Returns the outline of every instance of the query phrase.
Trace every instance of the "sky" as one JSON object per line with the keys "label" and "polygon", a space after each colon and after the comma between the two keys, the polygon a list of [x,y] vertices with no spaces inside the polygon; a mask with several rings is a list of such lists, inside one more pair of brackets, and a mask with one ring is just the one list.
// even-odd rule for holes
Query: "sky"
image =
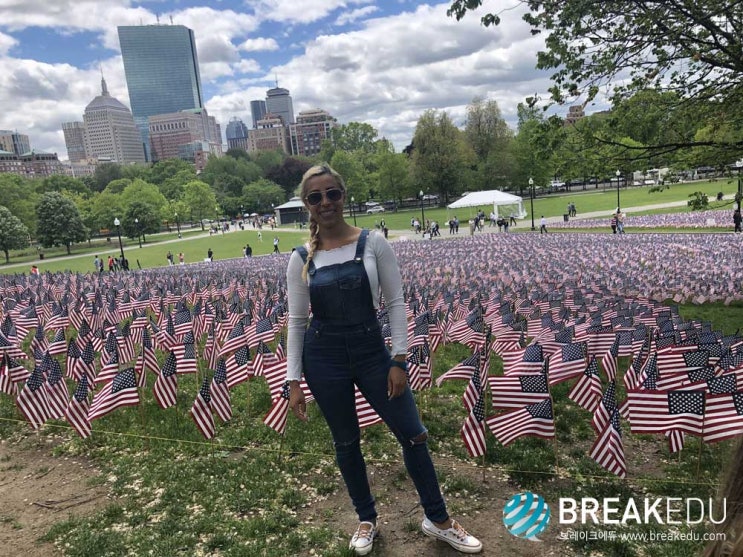
{"label": "sky", "polygon": [[[457,126],[464,127],[467,106],[476,96],[496,100],[506,121],[515,128],[517,104],[529,96],[548,97],[549,72],[536,70],[536,53],[544,48],[543,39],[530,33],[519,0],[485,0],[483,8],[458,22],[445,14],[450,3],[428,3],[421,0],[216,0],[208,3],[203,0],[0,0],[0,117],[0,128],[27,134],[35,151],[56,152],[61,160],[67,158],[61,123],[81,120],[86,105],[101,92],[101,73],[112,96],[130,106],[117,31],[118,25],[178,24],[194,29],[206,109],[222,126],[223,133],[230,119],[237,116],[251,128],[250,100],[265,99],[266,90],[277,85],[290,90],[295,112],[317,108],[325,109],[342,124],[354,121],[369,123],[399,151],[411,142],[418,118],[429,108],[447,112]],[[494,29],[481,26],[479,17],[487,11],[498,11],[503,23]]]}

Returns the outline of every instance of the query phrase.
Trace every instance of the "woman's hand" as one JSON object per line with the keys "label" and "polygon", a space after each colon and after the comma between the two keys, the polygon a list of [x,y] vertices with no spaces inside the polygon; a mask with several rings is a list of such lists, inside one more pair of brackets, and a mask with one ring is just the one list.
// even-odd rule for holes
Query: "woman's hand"
{"label": "woman's hand", "polygon": [[300,386],[299,381],[290,381],[289,386],[289,407],[297,418],[301,421],[307,421],[308,419],[306,412],[306,403],[304,394]]}
{"label": "woman's hand", "polygon": [[401,396],[404,392],[407,385],[407,377],[405,371],[399,367],[395,366],[390,366],[388,377],[388,397],[390,400]]}

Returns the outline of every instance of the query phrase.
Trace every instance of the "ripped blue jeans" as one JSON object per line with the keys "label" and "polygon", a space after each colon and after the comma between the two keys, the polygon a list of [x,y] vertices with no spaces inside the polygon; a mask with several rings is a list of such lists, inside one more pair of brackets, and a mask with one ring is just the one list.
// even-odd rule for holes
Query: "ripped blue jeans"
{"label": "ripped blue jeans", "polygon": [[404,462],[417,491],[425,514],[431,521],[439,523],[447,520],[448,516],[426,441],[427,431],[420,421],[413,395],[409,386],[401,397],[389,400],[387,390],[390,356],[384,344],[378,322],[374,319],[363,324],[353,325],[328,324],[313,319],[305,335],[303,357],[305,377],[309,387],[330,428],[335,446],[337,462],[360,521],[374,521],[377,516],[374,499],[371,493],[364,460],[360,445],[360,430],[355,410],[354,383],[392,432],[402,447]]}

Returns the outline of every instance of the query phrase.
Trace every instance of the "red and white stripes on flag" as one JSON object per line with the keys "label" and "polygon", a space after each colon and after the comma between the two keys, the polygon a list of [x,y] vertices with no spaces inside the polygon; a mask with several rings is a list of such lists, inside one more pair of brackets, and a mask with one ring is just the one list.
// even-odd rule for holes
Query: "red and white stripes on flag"
{"label": "red and white stripes on flag", "polygon": [[632,433],[664,433],[670,430],[678,430],[691,435],[702,435],[705,410],[705,391],[683,390],[660,391],[638,390],[628,390],[627,399],[630,425]]}
{"label": "red and white stripes on flag", "polygon": [[598,366],[595,356],[592,356],[591,359],[583,373],[569,392],[568,397],[581,407],[591,412],[595,410],[601,400],[602,394],[602,389]]}
{"label": "red and white stripes on flag", "polygon": [[494,416],[487,418],[486,423],[499,442],[505,446],[522,436],[526,435],[549,439],[554,437],[555,433],[552,403],[548,397],[538,403],[527,406],[521,409]]}
{"label": "red and white stripes on flag", "polygon": [[99,418],[120,407],[136,405],[139,403],[139,399],[134,368],[128,368],[121,371],[96,394],[91,404],[88,416],[89,421]]}
{"label": "red and white stripes on flag", "polygon": [[589,454],[597,463],[608,471],[622,478],[626,477],[626,463],[619,420],[619,413],[617,409],[614,409],[610,420],[605,428],[599,435],[592,447]]}
{"label": "red and white stripes on flag", "polygon": [[704,422],[703,440],[708,443],[719,442],[743,434],[743,392],[738,392],[715,395],[707,395]]}
{"label": "red and white stripes on flag", "polygon": [[164,409],[175,406],[177,401],[177,365],[175,353],[169,352],[161,370],[153,386],[153,395],[159,406]]}
{"label": "red and white stripes on flag", "polygon": [[210,379],[206,376],[191,408],[190,414],[196,425],[199,430],[206,439],[212,439],[216,433],[214,420],[211,409]]}
{"label": "red and white stripes on flag", "polygon": [[38,429],[50,417],[50,412],[47,397],[47,392],[44,386],[44,378],[42,370],[40,366],[36,366],[16,399],[16,403],[20,411],[29,422],[33,429]]}
{"label": "red and white stripes on flag", "polygon": [[90,422],[88,416],[90,406],[89,395],[89,388],[87,375],[83,374],[65,410],[64,414],[65,418],[68,422],[82,438],[86,438],[90,436],[92,431]]}

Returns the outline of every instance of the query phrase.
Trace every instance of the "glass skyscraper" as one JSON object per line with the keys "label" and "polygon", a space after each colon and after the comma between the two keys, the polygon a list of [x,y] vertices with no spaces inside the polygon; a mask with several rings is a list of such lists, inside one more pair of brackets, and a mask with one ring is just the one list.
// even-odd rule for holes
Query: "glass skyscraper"
{"label": "glass skyscraper", "polygon": [[145,150],[150,161],[148,116],[172,113],[188,109],[203,108],[203,100],[197,53],[193,30],[181,25],[148,25],[144,26],[119,26],[118,31],[132,113],[141,134]]}

